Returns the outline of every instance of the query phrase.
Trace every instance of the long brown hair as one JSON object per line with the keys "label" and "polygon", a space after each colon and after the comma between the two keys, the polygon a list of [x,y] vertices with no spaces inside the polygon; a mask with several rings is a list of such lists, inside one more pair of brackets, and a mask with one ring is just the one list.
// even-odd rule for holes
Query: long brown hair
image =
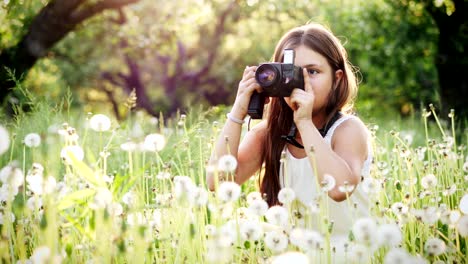
{"label": "long brown hair", "polygon": [[[317,24],[309,24],[292,29],[281,38],[276,47],[272,60],[280,63],[283,59],[283,53],[284,49],[294,49],[299,46],[303,45],[311,49],[325,57],[332,69],[333,81],[332,88],[328,97],[328,102],[325,108],[326,120],[330,120],[337,111],[348,113],[352,111],[353,107],[353,102],[357,92],[357,83],[353,68],[348,60],[346,51],[340,41],[334,36],[332,32],[321,25]],[[266,200],[270,206],[274,205],[279,203],[277,196],[280,189],[279,175],[281,163],[280,164],[281,155],[286,143],[281,139],[281,135],[287,135],[293,122],[293,112],[282,97],[276,97],[271,99],[267,112],[267,131],[263,145],[262,158],[265,165],[265,172],[260,185],[260,191],[266,196]],[[335,79],[335,71],[343,70],[343,76],[338,80]]]}

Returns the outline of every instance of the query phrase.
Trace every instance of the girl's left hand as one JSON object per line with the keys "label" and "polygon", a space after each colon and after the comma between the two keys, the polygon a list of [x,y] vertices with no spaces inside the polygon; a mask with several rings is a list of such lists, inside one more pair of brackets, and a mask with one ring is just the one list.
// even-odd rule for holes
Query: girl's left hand
{"label": "girl's left hand", "polygon": [[292,108],[294,112],[294,122],[297,124],[302,121],[312,121],[312,114],[315,97],[310,80],[309,74],[306,68],[303,69],[304,83],[304,90],[300,89],[294,89],[290,96],[290,99],[292,104]]}

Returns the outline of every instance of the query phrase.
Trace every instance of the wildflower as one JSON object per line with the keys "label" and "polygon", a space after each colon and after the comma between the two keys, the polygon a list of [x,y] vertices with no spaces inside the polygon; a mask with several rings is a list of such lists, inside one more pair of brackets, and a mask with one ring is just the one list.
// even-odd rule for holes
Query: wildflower
{"label": "wildflower", "polygon": [[371,252],[370,252],[369,248],[361,244],[354,244],[351,248],[350,252],[349,253],[349,258],[351,261],[351,263],[368,263],[369,261]]}
{"label": "wildflower", "polygon": [[123,151],[130,152],[132,152],[136,150],[138,146],[136,145],[138,144],[132,141],[128,141],[126,142],[121,144],[120,147]]}
{"label": "wildflower", "polygon": [[377,180],[370,177],[365,177],[363,181],[361,183],[362,188],[365,193],[372,194],[376,194],[380,192],[381,188],[381,186]]}
{"label": "wildflower", "polygon": [[258,200],[253,200],[250,204],[248,208],[249,211],[253,214],[259,216],[264,216],[268,209],[268,205],[264,200],[260,199]]}
{"label": "wildflower", "polygon": [[106,208],[112,204],[112,201],[113,197],[112,193],[109,189],[105,188],[98,188],[94,197],[94,200],[92,204],[90,204],[90,207],[94,209],[97,209]]}
{"label": "wildflower", "polygon": [[456,226],[459,234],[463,237],[468,237],[468,215],[463,215],[458,221]]}
{"label": "wildflower", "polygon": [[150,134],[146,136],[144,141],[143,146],[144,150],[149,151],[156,152],[160,151],[165,147],[166,143],[165,137],[164,136],[160,134],[154,133],[155,134]]}
{"label": "wildflower", "polygon": [[55,189],[57,184],[55,178],[51,176],[47,176],[49,177],[45,178],[41,175],[37,175],[33,176],[29,175],[25,178],[28,184],[28,189],[32,192],[37,195],[48,194],[52,193]]}
{"label": "wildflower", "polygon": [[1,155],[7,151],[9,147],[10,143],[9,133],[8,132],[4,127],[0,125],[0,155]]}
{"label": "wildflower", "polygon": [[43,203],[42,198],[41,198],[38,196],[33,196],[29,198],[26,203],[27,207],[32,211],[38,210],[42,210]]}
{"label": "wildflower", "polygon": [[346,180],[342,186],[339,186],[339,191],[343,193],[349,193],[347,194],[351,193],[354,189],[355,187],[356,186],[349,184]]}
{"label": "wildflower", "polygon": [[397,203],[392,204],[391,208],[393,213],[396,215],[406,215],[408,212],[408,206],[400,202],[395,202]]}
{"label": "wildflower", "polygon": [[89,121],[90,126],[94,131],[101,132],[107,131],[110,129],[111,125],[111,120],[106,115],[100,114],[95,114],[97,115],[93,115]]}
{"label": "wildflower", "polygon": [[352,231],[356,241],[370,244],[375,235],[377,230],[377,226],[373,218],[359,218],[354,224],[352,228]]}
{"label": "wildflower", "polygon": [[322,191],[326,192],[330,191],[335,187],[336,183],[336,181],[334,177],[329,174],[324,174],[324,177],[320,184]]}
{"label": "wildflower", "polygon": [[191,193],[192,193],[195,186],[191,178],[187,176],[175,176],[174,179],[174,194],[177,199],[182,200],[191,197]]}
{"label": "wildflower", "polygon": [[306,264],[310,263],[309,260],[308,256],[303,253],[299,252],[294,252],[290,251],[282,254],[273,258],[271,262],[273,264],[287,264],[291,263],[300,264]]}
{"label": "wildflower", "polygon": [[265,240],[264,238],[265,245],[273,251],[276,252],[280,252],[286,249],[288,245],[288,238],[283,232],[279,231],[269,231],[265,236]]}
{"label": "wildflower", "polygon": [[12,201],[19,191],[19,188],[10,186],[9,184],[5,183],[1,185],[0,190],[0,202],[2,203],[8,201]]}
{"label": "wildflower", "polygon": [[255,192],[250,192],[247,196],[246,198],[247,204],[251,205],[251,203],[258,200],[262,200],[262,196],[260,192],[259,192],[253,191]]}
{"label": "wildflower", "polygon": [[444,253],[446,249],[446,245],[445,242],[438,238],[431,238],[427,240],[424,246],[425,251],[431,256],[438,256]]}
{"label": "wildflower", "polygon": [[236,240],[237,242],[237,231],[236,224],[235,220],[231,220],[229,221],[219,228],[219,231],[218,236],[221,247],[229,247],[233,245]]}
{"label": "wildflower", "polygon": [[205,255],[206,259],[209,263],[228,263],[230,262],[228,261],[232,259],[232,248],[229,246],[223,246],[224,244],[219,242],[222,239],[208,239],[206,242],[206,248],[207,250]]}
{"label": "wildflower", "polygon": [[454,224],[458,222],[461,217],[461,213],[457,210],[452,210],[454,211],[450,211],[449,218],[450,224]]}
{"label": "wildflower", "polygon": [[295,193],[293,189],[286,187],[280,190],[278,194],[278,200],[283,204],[290,204],[295,198]]}
{"label": "wildflower", "polygon": [[389,224],[384,224],[379,226],[377,230],[377,240],[378,244],[383,246],[385,245],[391,247],[395,247],[399,245],[402,241],[402,233],[398,225],[397,225],[393,223]]}
{"label": "wildflower", "polygon": [[157,179],[162,180],[166,180],[171,178],[171,174],[168,172],[159,172],[156,176]]}
{"label": "wildflower", "polygon": [[122,196],[122,202],[126,205],[130,207],[133,207],[137,202],[137,196],[131,191],[130,191],[126,193]]}
{"label": "wildflower", "polygon": [[384,262],[386,264],[394,264],[409,263],[408,260],[410,258],[410,254],[405,250],[402,248],[393,248],[385,255]]}
{"label": "wildflower", "polygon": [[41,138],[39,134],[35,133],[30,133],[26,135],[24,139],[24,144],[28,147],[32,148],[37,147],[39,146],[41,142]]}
{"label": "wildflower", "polygon": [[40,246],[42,247],[37,247],[34,251],[30,259],[34,263],[48,263],[51,259],[51,250],[49,247],[45,246]]}
{"label": "wildflower", "polygon": [[442,193],[444,196],[448,196],[452,195],[456,192],[457,188],[456,184],[452,184],[452,185],[443,190]]}
{"label": "wildflower", "polygon": [[237,167],[237,161],[235,157],[231,155],[227,154],[229,155],[224,155],[218,159],[218,169],[223,172],[230,173],[234,172]]}
{"label": "wildflower", "polygon": [[303,239],[301,247],[302,249],[307,251],[314,250],[320,250],[324,245],[324,239],[322,235],[316,231],[312,230],[305,230],[303,235]]}
{"label": "wildflower", "polygon": [[3,184],[7,184],[14,188],[18,189],[24,182],[24,175],[21,169],[16,166],[17,165],[11,164],[13,165],[8,165],[1,169],[0,172],[0,180]]}
{"label": "wildflower", "polygon": [[436,207],[425,207],[424,209],[420,210],[416,209],[412,210],[413,215],[417,218],[416,219],[420,220],[425,223],[430,225],[434,225],[439,219],[439,216]]}
{"label": "wildflower", "polygon": [[255,221],[243,221],[240,226],[240,232],[241,238],[245,241],[247,240],[252,241],[256,241],[260,239],[263,234],[262,226],[261,226],[259,222]]}
{"label": "wildflower", "polygon": [[265,215],[268,222],[274,225],[280,226],[284,226],[287,224],[289,215],[287,209],[281,206],[276,205],[269,208]]}
{"label": "wildflower", "polygon": [[122,215],[123,211],[123,207],[120,203],[114,202],[108,208],[108,210],[109,214],[114,216],[118,216]]}
{"label": "wildflower", "polygon": [[436,176],[433,174],[429,174],[425,176],[421,179],[421,184],[424,189],[431,189],[436,187],[438,182]]}
{"label": "wildflower", "polygon": [[190,200],[191,203],[196,206],[204,206],[207,204],[208,200],[208,193],[206,189],[199,187],[195,187],[192,192],[191,194],[192,196]]}
{"label": "wildflower", "polygon": [[459,204],[459,208],[462,213],[466,215],[468,215],[468,194],[465,194],[461,199]]}
{"label": "wildflower", "polygon": [[219,187],[217,194],[219,199],[224,202],[229,202],[236,201],[239,197],[241,193],[241,189],[239,185],[237,183],[229,181],[225,181],[227,182],[222,182]]}
{"label": "wildflower", "polygon": [[84,153],[83,149],[79,146],[77,145],[70,145],[72,146],[67,146],[62,149],[61,152],[61,157],[62,159],[67,165],[71,165],[73,161],[72,157],[77,160],[82,161],[84,157]]}

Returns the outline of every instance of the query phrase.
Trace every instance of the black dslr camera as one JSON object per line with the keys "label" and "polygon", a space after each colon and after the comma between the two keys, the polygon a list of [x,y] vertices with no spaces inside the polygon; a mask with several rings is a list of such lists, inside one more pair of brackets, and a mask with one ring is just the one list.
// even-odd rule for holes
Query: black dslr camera
{"label": "black dslr camera", "polygon": [[259,85],[263,88],[263,92],[259,93],[255,91],[254,92],[251,97],[248,108],[248,113],[252,119],[261,119],[263,115],[264,103],[266,97],[289,97],[295,88],[304,89],[304,81],[302,68],[294,65],[294,50],[285,48],[284,53],[283,63],[266,63],[260,64],[255,73],[255,78]]}

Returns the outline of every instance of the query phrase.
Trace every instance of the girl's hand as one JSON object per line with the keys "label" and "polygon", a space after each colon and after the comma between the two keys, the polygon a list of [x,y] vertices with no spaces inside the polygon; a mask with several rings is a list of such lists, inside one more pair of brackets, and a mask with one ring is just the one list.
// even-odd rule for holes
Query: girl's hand
{"label": "girl's hand", "polygon": [[315,96],[311,84],[309,74],[306,68],[303,69],[304,83],[304,90],[298,89],[294,89],[290,97],[291,102],[294,113],[294,122],[297,124],[302,121],[312,121],[312,113],[314,104]]}
{"label": "girl's hand", "polygon": [[236,97],[231,113],[235,117],[240,119],[244,119],[247,114],[249,102],[252,95],[254,91],[262,92],[262,89],[255,79],[255,72],[258,66],[247,66],[244,71],[242,79],[239,84],[237,93]]}

